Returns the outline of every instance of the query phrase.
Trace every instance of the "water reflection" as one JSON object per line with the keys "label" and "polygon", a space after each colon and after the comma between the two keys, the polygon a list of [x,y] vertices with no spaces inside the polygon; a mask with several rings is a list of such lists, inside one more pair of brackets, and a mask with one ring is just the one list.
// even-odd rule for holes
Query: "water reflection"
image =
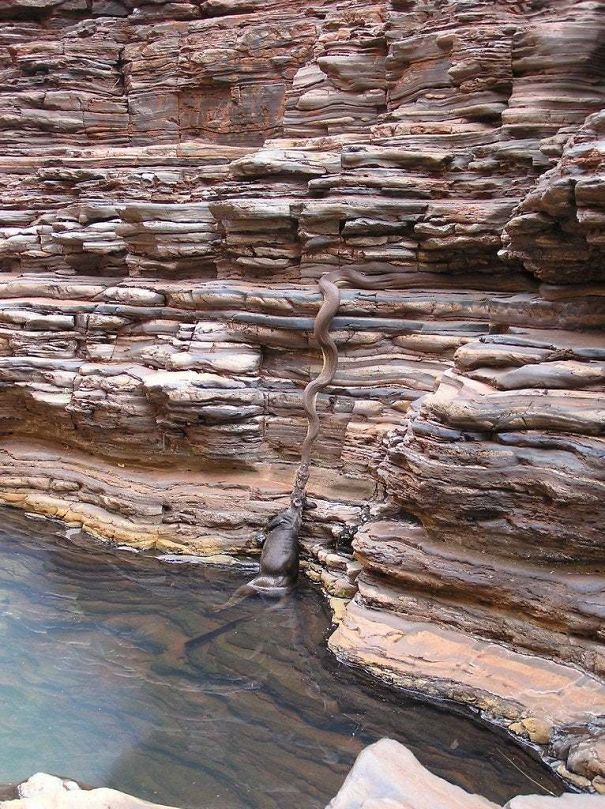
{"label": "water reflection", "polygon": [[212,613],[243,580],[237,573],[191,565],[168,565],[150,557],[114,552],[85,538],[65,539],[59,526],[4,509],[0,541],[0,782],[20,780],[39,770],[64,774],[89,784],[113,786],[159,802],[212,809],[275,809],[286,806],[308,809],[322,808],[337,790],[360,749],[384,735],[401,740],[433,771],[501,803],[517,792],[539,792],[536,781],[558,794],[559,783],[532,759],[507,741],[468,719],[385,691],[338,665],[322,645],[329,619],[320,595],[307,586],[278,605],[248,599],[222,615]]}

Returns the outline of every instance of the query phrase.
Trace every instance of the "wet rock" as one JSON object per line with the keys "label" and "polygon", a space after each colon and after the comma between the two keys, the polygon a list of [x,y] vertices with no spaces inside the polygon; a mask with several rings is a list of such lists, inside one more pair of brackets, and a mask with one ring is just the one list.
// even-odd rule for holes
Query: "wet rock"
{"label": "wet rock", "polygon": [[554,770],[563,778],[571,783],[572,785],[581,790],[588,790],[591,786],[591,781],[587,778],[571,771],[563,764],[559,764]]}
{"label": "wet rock", "polygon": [[598,776],[602,778],[605,777],[605,736],[600,736],[582,740],[572,746],[568,754],[567,765],[569,769],[586,777],[592,779]]}
{"label": "wet rock", "polygon": [[[422,766],[406,747],[391,739],[382,739],[361,752],[337,796],[332,800],[326,809],[457,809],[486,809],[497,806],[481,796],[470,794],[458,787],[434,775]],[[529,795],[517,796],[506,803],[505,809],[597,809],[605,805],[605,799],[599,796],[564,794],[558,797],[539,795]]]}
{"label": "wet rock", "polygon": [[[439,698],[451,699],[478,709],[487,718],[497,718],[509,725],[511,732],[528,737],[537,744],[547,744],[555,731],[557,746],[577,751],[570,755],[570,770],[560,763],[556,771],[576,786],[586,789],[592,787],[590,778],[600,774],[598,740],[587,738],[592,721],[605,714],[605,689],[600,679],[580,674],[576,669],[537,655],[527,655],[469,634],[463,622],[457,630],[440,626],[433,616],[441,614],[424,611],[413,620],[395,613],[387,598],[395,599],[400,591],[387,589],[383,602],[381,589],[376,597],[361,582],[358,596],[349,603],[328,643],[340,660],[360,666],[389,683]],[[416,599],[404,594],[402,598],[405,610]],[[363,603],[373,597],[373,610]],[[570,771],[574,770],[590,772],[590,777]],[[441,619],[451,620],[451,614],[445,611]]]}
{"label": "wet rock", "polygon": [[523,718],[520,722],[513,723],[508,726],[508,730],[512,732],[526,737],[536,744],[546,745],[550,740],[552,733],[552,728],[550,724],[543,719],[533,717]]}
{"label": "wet rock", "polygon": [[605,795],[605,778],[600,776],[596,776],[592,781],[592,785],[597,793]]}

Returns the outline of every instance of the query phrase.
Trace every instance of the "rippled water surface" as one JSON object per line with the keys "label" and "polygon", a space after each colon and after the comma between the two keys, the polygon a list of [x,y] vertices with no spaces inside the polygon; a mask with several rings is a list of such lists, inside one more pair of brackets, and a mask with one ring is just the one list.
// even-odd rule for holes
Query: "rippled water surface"
{"label": "rippled water surface", "polygon": [[109,785],[164,804],[212,809],[320,809],[337,791],[360,749],[384,735],[403,741],[434,772],[501,803],[517,792],[541,792],[535,781],[557,794],[561,787],[542,766],[505,739],[466,718],[385,691],[338,664],[324,649],[330,619],[320,594],[307,585],[279,605],[248,600],[220,615],[211,613],[243,582],[243,573],[194,565],[170,565],[148,556],[113,550],[86,537],[65,538],[63,527],[4,508],[0,514],[0,782],[16,782],[39,770],[65,775],[91,785]]}

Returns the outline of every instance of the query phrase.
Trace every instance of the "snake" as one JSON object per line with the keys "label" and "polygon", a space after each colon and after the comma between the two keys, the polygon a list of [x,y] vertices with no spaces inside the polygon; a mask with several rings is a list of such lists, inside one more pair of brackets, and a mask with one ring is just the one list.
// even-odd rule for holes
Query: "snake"
{"label": "snake", "polygon": [[330,332],[331,325],[340,305],[340,291],[339,284],[346,283],[354,287],[371,290],[395,288],[402,283],[401,274],[395,273],[374,274],[370,276],[350,268],[342,268],[323,274],[317,282],[323,298],[322,303],[315,317],[313,327],[313,338],[320,347],[323,355],[323,363],[320,373],[306,385],[302,397],[304,411],[307,419],[307,431],[301,447],[300,461],[295,481],[294,491],[303,497],[309,477],[312,449],[320,430],[320,421],[317,411],[317,398],[319,393],[332,383],[338,367],[338,348]]}

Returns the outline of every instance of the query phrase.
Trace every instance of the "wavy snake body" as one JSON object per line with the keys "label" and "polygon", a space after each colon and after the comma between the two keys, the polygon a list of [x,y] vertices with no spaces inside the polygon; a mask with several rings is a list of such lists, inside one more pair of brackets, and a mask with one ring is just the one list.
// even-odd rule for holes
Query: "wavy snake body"
{"label": "wavy snake body", "polygon": [[293,494],[303,498],[310,473],[311,452],[320,430],[320,423],[316,405],[318,394],[326,388],[333,381],[338,365],[338,349],[334,340],[330,334],[331,323],[338,310],[340,303],[340,290],[337,283],[346,282],[352,286],[370,290],[396,288],[402,284],[401,274],[387,273],[368,276],[351,268],[341,268],[320,276],[318,284],[323,296],[323,302],[314,320],[313,337],[320,346],[323,356],[323,366],[317,377],[309,382],[303,391],[303,404],[308,423],[307,432],[301,448],[301,458],[295,481]]}

